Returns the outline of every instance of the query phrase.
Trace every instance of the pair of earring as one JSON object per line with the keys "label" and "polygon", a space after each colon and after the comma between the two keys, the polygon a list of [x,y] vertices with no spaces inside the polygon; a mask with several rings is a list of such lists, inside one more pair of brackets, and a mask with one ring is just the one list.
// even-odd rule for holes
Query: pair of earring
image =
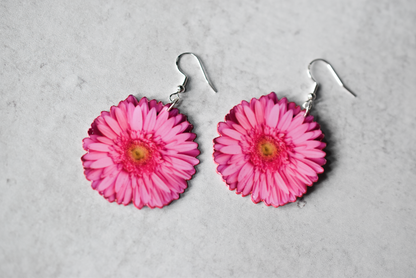
{"label": "pair of earring", "polygon": [[[196,158],[200,153],[198,145],[194,140],[196,136],[192,131],[193,127],[184,115],[175,108],[180,98],[180,94],[185,92],[188,78],[179,68],[179,61],[182,56],[188,54],[193,55],[198,61],[206,81],[215,92],[217,91],[211,82],[200,59],[193,53],[187,52],[177,56],[176,63],[178,71],[184,75],[184,83],[178,87],[177,91],[169,96],[170,103],[166,104],[156,100],[148,100],[145,96],[138,101],[132,94],[108,111],[103,111],[93,122],[88,132],[89,136],[83,139],[83,148],[88,152],[81,157],[85,175],[92,184],[92,188],[97,191],[110,202],[127,205],[132,202],[139,209],[145,206],[162,208],[178,198],[187,187],[187,182],[195,173],[195,167],[200,161]],[[319,61],[325,62],[339,84],[355,96],[344,85],[330,64],[323,59],[315,59],[308,66],[309,77],[314,81],[315,87],[302,108],[284,98],[279,100],[274,92],[249,102],[243,101],[231,109],[224,121],[218,124],[219,137],[214,139],[214,161],[218,164],[217,169],[230,189],[244,196],[251,194],[252,201],[256,203],[264,201],[266,205],[277,207],[294,201],[305,193],[307,188],[318,180],[318,174],[324,171],[322,167],[326,162],[324,148],[323,135],[319,125],[309,113],[315,99],[319,84],[315,80],[311,74],[311,67],[314,62]]]}

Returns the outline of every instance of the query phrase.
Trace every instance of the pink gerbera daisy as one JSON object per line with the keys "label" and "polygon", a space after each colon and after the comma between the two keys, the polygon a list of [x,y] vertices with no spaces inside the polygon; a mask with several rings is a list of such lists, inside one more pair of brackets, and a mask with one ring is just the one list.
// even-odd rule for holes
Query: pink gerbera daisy
{"label": "pink gerbera daisy", "polygon": [[277,207],[296,200],[296,197],[302,196],[308,187],[318,180],[317,174],[323,172],[322,165],[326,164],[324,148],[326,144],[322,142],[323,135],[318,124],[313,121],[313,116],[309,115],[305,117],[300,107],[284,98],[279,101],[274,91],[270,95],[263,96],[259,99],[253,98],[249,103],[245,101],[231,109],[225,118],[225,122],[220,122],[218,126],[219,137],[214,139],[214,160],[218,165],[217,170],[222,176],[229,188],[244,196],[251,194],[252,201],[256,203],[264,201],[266,205]]}
{"label": "pink gerbera daisy", "polygon": [[127,205],[132,201],[136,207],[140,209],[144,206],[161,208],[178,198],[187,186],[187,182],[195,172],[194,166],[200,161],[195,157],[199,155],[198,144],[192,140],[197,136],[191,132],[193,126],[188,122],[183,114],[179,114],[177,109],[168,110],[169,106],[155,100],[148,101],[145,97],[138,102],[134,96],[130,95],[126,100],[122,101],[116,106],[112,106],[109,112],[104,111],[94,120],[89,131],[89,136],[83,140],[83,148],[89,152],[82,157],[86,178],[92,182],[92,188],[96,190],[110,202]]}

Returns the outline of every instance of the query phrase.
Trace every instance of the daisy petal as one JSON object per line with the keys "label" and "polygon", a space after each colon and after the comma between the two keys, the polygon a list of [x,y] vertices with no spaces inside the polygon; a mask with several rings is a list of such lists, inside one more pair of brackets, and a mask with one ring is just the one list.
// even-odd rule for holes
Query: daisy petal
{"label": "daisy petal", "polygon": [[277,124],[279,119],[279,108],[280,108],[279,104],[276,104],[271,110],[269,115],[266,121],[266,124],[271,127],[276,127]]}
{"label": "daisy petal", "polygon": [[125,131],[129,128],[127,118],[125,112],[121,109],[117,107],[115,109],[115,114],[118,122],[122,130]]}
{"label": "daisy petal", "polygon": [[244,112],[249,122],[252,127],[256,127],[257,125],[257,123],[255,115],[253,111],[248,106],[244,106]]}
{"label": "daisy petal", "polygon": [[130,125],[132,129],[133,130],[138,131],[142,130],[143,124],[143,116],[141,108],[141,106],[136,106],[133,113],[133,117],[131,123],[130,121]]}
{"label": "daisy petal", "polygon": [[102,168],[112,165],[113,165],[113,160],[109,157],[105,157],[103,158],[102,158],[93,162],[90,167],[91,168],[95,169]]}
{"label": "daisy petal", "polygon": [[227,154],[240,154],[242,151],[240,146],[238,145],[228,145],[230,146],[226,146],[222,148],[221,147],[221,152]]}
{"label": "daisy petal", "polygon": [[143,129],[149,132],[152,131],[153,131],[154,128],[156,123],[156,108],[152,108],[144,120],[144,122]]}
{"label": "daisy petal", "polygon": [[116,135],[120,135],[121,133],[121,129],[118,123],[110,116],[105,116],[104,118],[109,127],[113,130]]}

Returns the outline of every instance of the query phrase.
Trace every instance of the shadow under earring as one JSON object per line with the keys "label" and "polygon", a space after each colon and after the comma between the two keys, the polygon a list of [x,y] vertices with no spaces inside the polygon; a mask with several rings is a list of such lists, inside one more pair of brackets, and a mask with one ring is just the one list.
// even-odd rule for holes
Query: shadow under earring
{"label": "shadow under earring", "polygon": [[244,197],[250,194],[254,204],[263,201],[267,206],[277,207],[294,201],[305,193],[308,187],[318,180],[318,174],[324,171],[322,167],[326,162],[324,149],[326,145],[322,140],[324,136],[319,125],[309,113],[315,99],[317,90],[319,85],[312,76],[310,72],[311,65],[317,61],[325,62],[339,84],[354,96],[344,85],[330,64],[322,59],[315,59],[308,66],[309,77],[315,82],[315,88],[303,105],[303,109],[285,98],[279,100],[274,92],[263,96],[258,99],[254,98],[249,102],[244,101],[233,107],[225,117],[225,121],[218,124],[218,132],[220,136],[214,139],[214,161],[218,164],[217,170],[229,188]]}
{"label": "shadow under earring", "polygon": [[187,52],[178,56],[176,61],[177,69],[184,75],[185,79],[182,85],[178,86],[177,92],[170,95],[171,103],[165,104],[154,99],[149,100],[145,97],[137,100],[132,94],[117,105],[111,107],[109,112],[103,111],[93,122],[88,132],[89,136],[83,139],[83,148],[88,152],[81,157],[86,178],[92,182],[92,188],[110,202],[126,205],[132,202],[139,210],[144,206],[160,208],[179,198],[179,194],[183,193],[189,181],[195,172],[194,166],[200,162],[196,157],[200,154],[197,143],[193,140],[197,137],[192,131],[193,127],[187,120],[186,116],[182,114],[174,107],[179,99],[179,95],[184,92],[188,78],[180,69],[178,64],[181,55],[190,54],[197,58],[207,82],[215,90],[208,78],[201,61],[195,54]]}

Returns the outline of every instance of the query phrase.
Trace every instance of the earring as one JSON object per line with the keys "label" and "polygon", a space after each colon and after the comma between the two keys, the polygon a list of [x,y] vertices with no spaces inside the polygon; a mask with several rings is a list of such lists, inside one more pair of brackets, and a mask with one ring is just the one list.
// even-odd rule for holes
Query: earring
{"label": "earring", "polygon": [[178,87],[176,92],[169,96],[171,102],[165,105],[161,102],[154,99],[149,100],[145,97],[137,100],[132,94],[117,105],[111,107],[109,112],[103,111],[93,122],[88,132],[89,136],[83,139],[83,148],[88,152],[81,158],[87,180],[92,181],[92,188],[110,202],[127,205],[131,202],[140,210],[144,205],[153,208],[160,208],[179,198],[179,194],[184,192],[188,182],[196,172],[194,166],[200,162],[196,157],[200,154],[197,144],[194,140],[197,136],[191,132],[193,127],[187,120],[186,116],[182,114],[174,107],[177,103],[181,94],[185,92],[188,78],[179,67],[179,61],[182,56],[188,54],[193,55],[198,61],[207,82],[216,93],[216,90],[210,81],[200,60],[194,53],[186,52],[178,56],[176,60],[177,69],[185,78],[183,84]]}
{"label": "earring", "polygon": [[244,197],[251,194],[251,198],[254,203],[264,201],[266,205],[276,207],[295,201],[297,197],[301,197],[312,184],[318,180],[318,174],[324,171],[322,167],[326,162],[325,158],[326,154],[323,150],[326,145],[322,140],[324,136],[319,125],[309,113],[313,105],[319,85],[311,75],[311,67],[314,62],[321,61],[325,63],[339,84],[355,97],[355,96],[342,82],[331,65],[323,59],[315,59],[308,65],[308,72],[315,85],[313,91],[303,105],[303,110],[293,102],[289,102],[286,98],[278,99],[274,92],[263,96],[258,99],[252,98],[250,102],[243,101],[239,104],[233,107],[225,117],[225,121],[218,124],[219,137],[214,139],[214,161],[218,164],[217,171],[226,183],[230,190],[235,190]]}

